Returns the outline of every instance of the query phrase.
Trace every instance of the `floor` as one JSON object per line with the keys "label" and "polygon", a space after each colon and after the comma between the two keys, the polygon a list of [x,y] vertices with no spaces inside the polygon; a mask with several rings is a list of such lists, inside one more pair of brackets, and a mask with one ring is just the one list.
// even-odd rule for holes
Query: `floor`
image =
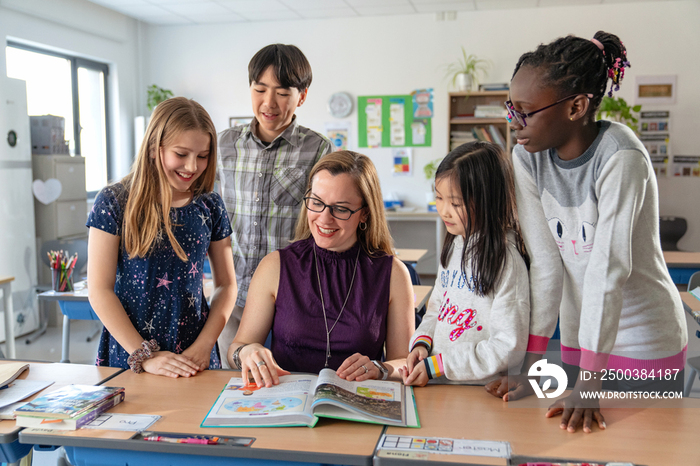
{"label": "floor", "polygon": [[[37,338],[34,342],[28,343],[28,335],[18,337],[15,342],[17,359],[60,362],[62,346],[62,327],[47,327],[46,333]],[[72,320],[69,351],[70,362],[82,364],[94,364],[99,340],[99,333],[88,342],[88,337],[94,337],[96,329],[101,328],[98,321]],[[1,344],[2,350],[6,354],[5,345]]]}

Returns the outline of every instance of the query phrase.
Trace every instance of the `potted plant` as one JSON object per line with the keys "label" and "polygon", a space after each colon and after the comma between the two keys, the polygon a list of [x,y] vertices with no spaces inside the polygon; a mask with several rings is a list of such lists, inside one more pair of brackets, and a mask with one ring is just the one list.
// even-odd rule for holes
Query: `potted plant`
{"label": "potted plant", "polygon": [[479,59],[475,54],[467,54],[465,49],[461,46],[462,52],[462,57],[457,61],[448,65],[447,68],[446,78],[451,79],[452,85],[461,91],[470,91],[478,84],[479,78],[479,74],[485,74],[489,65],[487,60]]}
{"label": "potted plant", "polygon": [[431,191],[425,193],[426,197],[426,202],[428,211],[432,211],[435,207],[435,197],[434,193],[435,189],[434,180],[435,174],[439,165],[443,158],[439,158],[431,161],[423,167],[424,173],[426,178],[430,183],[431,187]]}
{"label": "potted plant", "polygon": [[625,124],[637,134],[638,132],[638,119],[635,115],[641,111],[641,105],[629,106],[623,98],[619,97],[612,97],[604,96],[597,114],[597,119],[605,118],[611,120]]}
{"label": "potted plant", "polygon": [[161,88],[154,84],[147,88],[147,94],[148,96],[147,105],[150,111],[152,112],[158,104],[174,96],[173,91]]}

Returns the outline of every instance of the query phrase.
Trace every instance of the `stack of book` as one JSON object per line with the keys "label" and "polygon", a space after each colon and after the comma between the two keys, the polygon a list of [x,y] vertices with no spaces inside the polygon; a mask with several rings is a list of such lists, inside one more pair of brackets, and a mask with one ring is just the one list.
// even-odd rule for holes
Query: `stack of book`
{"label": "stack of book", "polygon": [[23,427],[35,427],[58,430],[75,430],[87,424],[109,409],[123,401],[125,396],[125,391],[123,387],[111,387],[80,385],[70,385],[37,398],[16,409],[14,413],[16,417],[16,425]]}
{"label": "stack of book", "polygon": [[504,105],[477,105],[474,112],[474,116],[478,118],[505,118],[507,114],[507,111]]}
{"label": "stack of book", "polygon": [[463,144],[470,142],[477,140],[476,139],[472,131],[461,131],[455,130],[450,132],[450,150],[454,150],[457,147]]}

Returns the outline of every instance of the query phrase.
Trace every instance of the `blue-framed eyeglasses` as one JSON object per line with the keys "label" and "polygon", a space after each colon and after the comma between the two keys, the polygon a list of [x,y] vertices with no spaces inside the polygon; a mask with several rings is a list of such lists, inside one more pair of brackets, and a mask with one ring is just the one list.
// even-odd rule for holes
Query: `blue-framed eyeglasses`
{"label": "blue-framed eyeglasses", "polygon": [[523,127],[527,127],[526,118],[527,118],[561,103],[581,95],[583,95],[590,99],[593,98],[593,94],[587,93],[585,94],[574,94],[559,100],[547,106],[531,112],[526,113],[518,112],[514,107],[512,101],[508,100],[504,104],[508,112],[506,119],[510,124],[514,120]]}
{"label": "blue-framed eyeglasses", "polygon": [[306,197],[303,199],[307,209],[313,212],[319,213],[323,212],[327,208],[328,208],[332,216],[340,220],[348,220],[355,213],[363,209],[364,206],[356,210],[352,210],[342,206],[332,205],[328,205],[316,198],[312,197]]}

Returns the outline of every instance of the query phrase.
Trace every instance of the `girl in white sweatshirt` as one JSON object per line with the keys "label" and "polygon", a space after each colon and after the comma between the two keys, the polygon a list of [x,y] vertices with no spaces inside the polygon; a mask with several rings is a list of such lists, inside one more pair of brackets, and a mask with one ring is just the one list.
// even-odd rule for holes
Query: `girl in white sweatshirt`
{"label": "girl in white sweatshirt", "polygon": [[512,358],[516,354],[524,355],[527,345],[530,316],[527,256],[520,235],[516,210],[512,169],[509,161],[498,146],[483,142],[472,142],[458,147],[448,154],[438,167],[435,183],[437,209],[447,231],[436,282],[423,321],[412,337],[406,366],[400,371],[405,384],[424,386],[431,378],[445,383],[454,382],[483,385],[507,372],[509,367],[520,363],[522,359]]}

